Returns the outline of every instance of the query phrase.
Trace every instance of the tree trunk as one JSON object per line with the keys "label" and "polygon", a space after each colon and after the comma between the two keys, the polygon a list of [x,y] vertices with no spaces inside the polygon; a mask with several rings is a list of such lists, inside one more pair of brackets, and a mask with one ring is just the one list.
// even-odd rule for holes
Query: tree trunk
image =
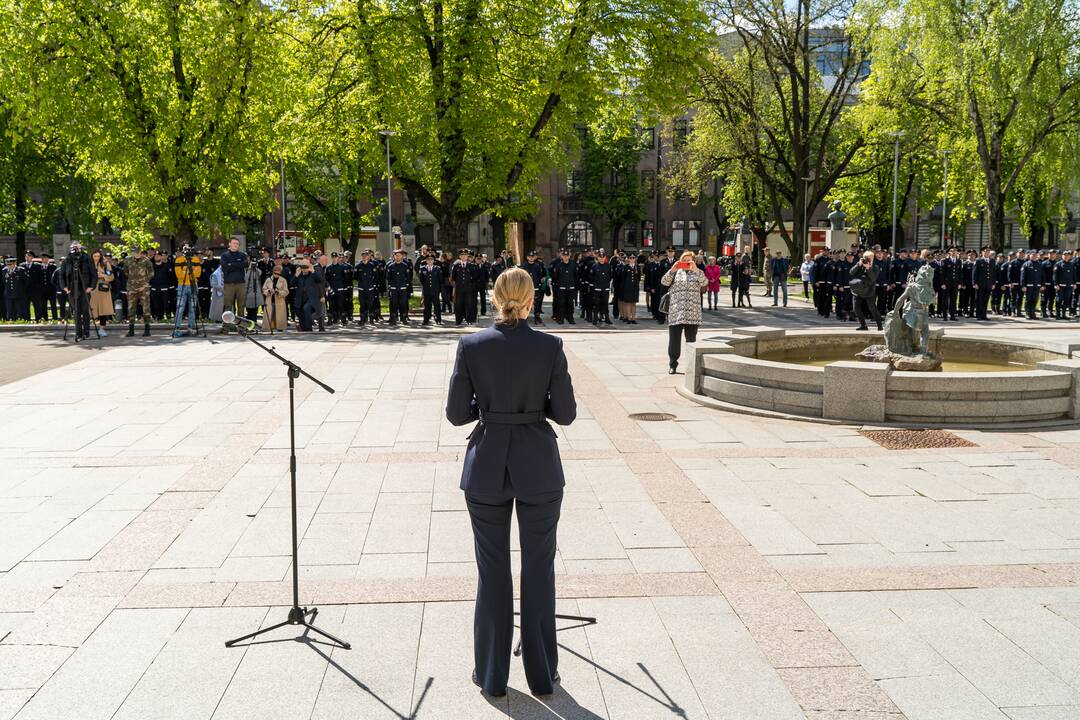
{"label": "tree trunk", "polygon": [[357,199],[351,191],[346,198],[348,204],[349,218],[349,226],[348,239],[346,242],[345,249],[350,252],[354,261],[359,261],[358,252],[359,237],[362,217],[359,208]]}
{"label": "tree trunk", "polygon": [[181,250],[185,245],[194,247],[195,243],[195,233],[194,224],[189,218],[182,218],[178,223],[176,232],[173,242],[173,252]]}
{"label": "tree trunk", "polygon": [[26,248],[26,189],[24,184],[20,183],[16,188],[14,201],[15,219],[15,256],[18,263],[23,261]]}
{"label": "tree trunk", "polygon": [[619,243],[618,242],[619,235],[624,224],[620,222],[613,222],[611,230],[611,239],[612,243],[611,248],[612,253],[617,252]]}
{"label": "tree trunk", "polygon": [[441,213],[438,218],[439,226],[439,243],[445,249],[450,249],[456,255],[459,250],[468,246],[468,226],[471,218],[463,216],[455,212]]}
{"label": "tree trunk", "polygon": [[504,249],[506,249],[506,219],[500,216],[493,215],[490,220],[490,224],[492,231],[493,253],[498,255]]}
{"label": "tree trunk", "polygon": [[1005,248],[1005,219],[1004,198],[998,189],[1000,185],[1000,178],[995,177],[992,182],[993,174],[987,174],[987,219],[990,230],[990,246],[996,252],[1002,252]]}

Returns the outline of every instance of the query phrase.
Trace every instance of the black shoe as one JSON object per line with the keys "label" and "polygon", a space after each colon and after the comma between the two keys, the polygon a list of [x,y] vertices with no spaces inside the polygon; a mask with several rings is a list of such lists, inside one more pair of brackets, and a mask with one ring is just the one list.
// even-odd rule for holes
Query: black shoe
{"label": "black shoe", "polygon": [[572,316],[571,318],[568,319],[568,323],[572,325],[576,324],[576,323]]}
{"label": "black shoe", "polygon": [[[539,697],[546,696],[550,695],[554,693],[554,686],[550,691],[544,692],[534,692],[530,687],[530,694]],[[552,678],[552,684],[553,686],[561,684],[561,679],[557,671]]]}
{"label": "black shoe", "polygon": [[609,319],[605,319],[605,321],[604,321],[606,325],[611,325],[613,324],[611,320]]}
{"label": "black shoe", "polygon": [[862,326],[858,327],[857,326],[856,331],[868,331],[868,327],[864,325]]}
{"label": "black shoe", "polygon": [[669,366],[669,370],[668,374],[672,375],[676,374],[677,368],[677,364],[673,364]]}
{"label": "black shoe", "polygon": [[479,681],[475,670],[473,670],[472,675],[472,680],[473,684],[480,688],[484,694],[488,694],[492,697],[504,697],[506,693],[505,689],[500,692],[494,693],[487,693],[483,688]]}
{"label": "black shoe", "polygon": [[150,337],[151,335],[150,330],[150,326],[151,325],[147,324],[144,326],[144,330],[143,337]]}
{"label": "black shoe", "polygon": [[133,324],[129,324],[129,329],[126,335],[126,337],[134,337],[135,335],[134,324],[132,323]]}

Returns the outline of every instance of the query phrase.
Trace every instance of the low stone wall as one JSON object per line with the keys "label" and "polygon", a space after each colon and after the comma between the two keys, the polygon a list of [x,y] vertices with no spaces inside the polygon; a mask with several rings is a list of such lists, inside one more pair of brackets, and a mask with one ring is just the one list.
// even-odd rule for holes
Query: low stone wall
{"label": "low stone wall", "polygon": [[973,426],[1012,423],[1036,423],[1080,418],[1080,359],[1070,358],[1079,347],[1023,342],[997,342],[983,338],[947,336],[937,331],[931,341],[933,350],[955,360],[1034,364],[1034,370],[1010,372],[897,372],[885,365],[855,361],[837,361],[821,367],[759,359],[758,355],[817,347],[850,350],[852,355],[871,343],[881,342],[879,333],[800,331],[789,333],[776,327],[738,328],[730,334],[703,339],[687,348],[694,355],[681,393],[702,403],[754,412],[843,422]]}

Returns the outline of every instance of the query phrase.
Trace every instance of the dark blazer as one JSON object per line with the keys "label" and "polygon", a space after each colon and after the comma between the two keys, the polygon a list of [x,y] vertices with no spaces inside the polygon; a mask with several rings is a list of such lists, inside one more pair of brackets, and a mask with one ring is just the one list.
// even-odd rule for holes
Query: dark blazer
{"label": "dark blazer", "polygon": [[461,489],[473,494],[525,497],[560,490],[565,483],[555,432],[547,420],[567,426],[576,418],[576,403],[561,338],[533,330],[525,320],[512,326],[499,324],[460,339],[450,383],[446,411],[446,418],[456,427],[479,419],[469,438],[460,485]]}

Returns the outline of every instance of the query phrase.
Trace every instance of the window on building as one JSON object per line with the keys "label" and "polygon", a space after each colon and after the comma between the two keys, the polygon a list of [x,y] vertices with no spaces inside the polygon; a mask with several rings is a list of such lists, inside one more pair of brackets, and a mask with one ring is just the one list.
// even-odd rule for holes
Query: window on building
{"label": "window on building", "polygon": [[645,149],[651,149],[655,148],[656,138],[656,127],[648,127],[643,130],[642,135],[642,143]]}
{"label": "window on building", "polygon": [[647,197],[651,199],[655,198],[655,171],[651,170],[646,170],[641,173],[642,188]]}
{"label": "window on building", "polygon": [[674,130],[674,143],[676,147],[680,147],[685,144],[690,129],[689,120],[686,118],[679,118],[674,121],[673,132]]}
{"label": "window on building", "polygon": [[583,180],[582,172],[576,168],[567,175],[567,194],[572,195],[576,195],[580,193]]}
{"label": "window on building", "polygon": [[674,220],[671,222],[672,236],[672,245],[676,247],[681,247],[685,244],[684,231],[685,222],[681,220]]}
{"label": "window on building", "polygon": [[688,223],[688,245],[692,247],[700,247],[700,237],[701,221],[697,220],[690,220]]}

